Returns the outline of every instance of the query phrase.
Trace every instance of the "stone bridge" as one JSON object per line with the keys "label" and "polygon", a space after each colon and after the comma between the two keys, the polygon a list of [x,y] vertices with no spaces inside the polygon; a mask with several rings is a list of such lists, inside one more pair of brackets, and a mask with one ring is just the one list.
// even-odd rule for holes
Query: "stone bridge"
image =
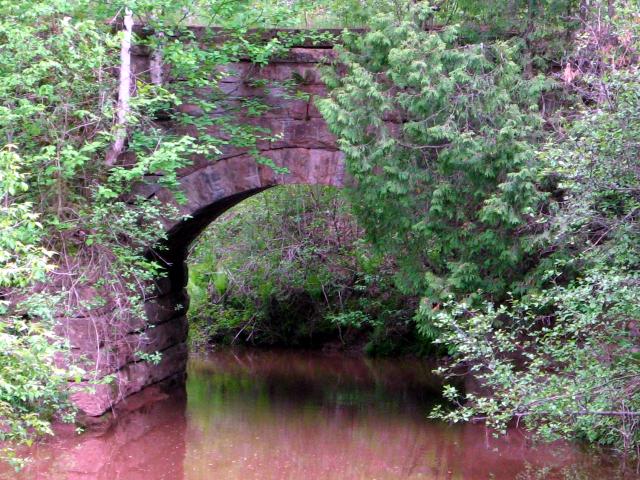
{"label": "stone bridge", "polygon": [[[185,289],[188,277],[185,263],[189,245],[218,216],[244,199],[277,185],[290,184],[317,184],[343,186],[344,174],[343,156],[312,100],[325,94],[317,64],[333,54],[331,45],[322,44],[293,47],[287,55],[261,67],[247,61],[234,64],[231,68],[234,73],[222,80],[221,89],[231,97],[258,98],[272,107],[259,117],[243,119],[251,124],[268,129],[280,136],[276,142],[262,141],[257,144],[261,154],[271,159],[276,165],[288,168],[288,174],[276,174],[272,168],[259,164],[244,149],[228,148],[215,159],[195,158],[191,165],[180,172],[180,183],[187,202],[178,206],[171,192],[152,184],[144,186],[139,192],[150,198],[177,205],[181,213],[188,216],[187,220],[168,222],[166,226],[168,234],[167,250],[161,251],[161,261],[167,266],[168,276],[157,283],[155,296],[145,304],[147,322],[132,321],[123,325],[113,323],[113,312],[107,312],[97,318],[75,318],[66,320],[65,333],[72,343],[74,355],[83,358],[92,376],[86,377],[84,385],[93,384],[96,379],[112,374],[116,379],[111,383],[93,385],[93,393],[81,389],[72,394],[73,402],[88,416],[99,416],[124,399],[150,385],[164,383],[184,377],[187,358],[187,312],[189,300]],[[267,89],[254,87],[255,81],[282,82],[293,78],[305,79],[298,88],[308,95],[308,99],[283,97],[281,87]],[[136,76],[147,77],[149,69],[149,55],[133,49]],[[140,359],[137,355],[140,351],[148,353],[161,352],[162,356],[158,365]],[[203,114],[193,104],[178,107],[184,113],[196,116]]]}

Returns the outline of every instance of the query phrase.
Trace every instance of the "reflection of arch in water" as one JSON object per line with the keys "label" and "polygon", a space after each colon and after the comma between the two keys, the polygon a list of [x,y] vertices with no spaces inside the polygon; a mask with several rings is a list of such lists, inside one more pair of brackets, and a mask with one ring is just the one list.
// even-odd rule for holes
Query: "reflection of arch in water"
{"label": "reflection of arch in water", "polygon": [[184,461],[186,449],[186,393],[183,385],[170,389],[170,396],[154,386],[132,397],[115,409],[114,419],[79,436],[70,432],[58,435],[32,450],[33,461],[23,472],[6,477],[18,480],[36,478],[40,480],[112,480],[116,479],[137,480],[162,479],[180,480],[184,478]]}

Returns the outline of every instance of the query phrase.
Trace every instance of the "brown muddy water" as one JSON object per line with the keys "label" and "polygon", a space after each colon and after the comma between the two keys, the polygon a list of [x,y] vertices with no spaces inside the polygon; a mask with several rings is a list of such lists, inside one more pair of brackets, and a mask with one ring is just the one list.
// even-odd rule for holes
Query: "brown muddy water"
{"label": "brown muddy water", "polygon": [[121,415],[107,431],[57,437],[33,449],[33,462],[20,473],[0,473],[0,479],[75,480],[228,480],[405,479],[451,480],[554,479],[595,479],[640,478],[631,471],[621,471],[616,461],[564,443],[535,446],[517,429],[497,440],[482,425],[453,425],[427,420],[427,413],[438,400],[438,387],[428,364],[413,360],[374,360],[331,354],[244,350],[225,350],[191,358],[186,389],[177,389],[150,402],[130,402],[130,412]]}

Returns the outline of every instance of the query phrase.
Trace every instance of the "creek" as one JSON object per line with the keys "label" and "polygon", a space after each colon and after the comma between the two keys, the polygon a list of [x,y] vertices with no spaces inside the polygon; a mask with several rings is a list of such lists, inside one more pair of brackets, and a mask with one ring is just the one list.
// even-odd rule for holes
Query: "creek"
{"label": "creek", "polygon": [[0,478],[22,480],[221,480],[410,479],[445,480],[562,479],[596,479],[637,478],[632,472],[619,469],[617,461],[563,442],[535,446],[518,428],[497,439],[481,424],[454,425],[428,420],[428,411],[439,399],[439,383],[431,373],[432,364],[412,359],[377,360],[331,353],[227,349],[191,357],[186,385],[164,394],[152,389],[140,399],[130,399],[128,413],[121,413],[109,428],[77,435],[59,435],[32,448],[33,462],[20,473],[5,472]]}

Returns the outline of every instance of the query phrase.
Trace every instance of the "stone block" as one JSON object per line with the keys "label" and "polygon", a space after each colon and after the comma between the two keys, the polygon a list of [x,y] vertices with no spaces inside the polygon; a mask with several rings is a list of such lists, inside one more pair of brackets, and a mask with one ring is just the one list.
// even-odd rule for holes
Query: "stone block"
{"label": "stone block", "polygon": [[109,384],[97,384],[89,382],[83,382],[72,385],[71,401],[87,416],[100,416],[107,412],[117,403],[147,386],[152,385],[177,374],[185,371],[188,354],[186,343],[180,343],[162,352],[163,356],[159,364],[155,365],[145,362],[140,362],[129,364],[114,374],[115,380]]}
{"label": "stone block", "polygon": [[144,307],[147,318],[147,323],[150,325],[160,324],[166,322],[171,319],[176,317],[185,315],[189,305],[189,298],[185,289],[181,288],[180,290],[148,301]]}
{"label": "stone block", "polygon": [[83,367],[87,373],[87,378],[104,376],[119,370],[128,364],[138,361],[137,352],[150,353],[163,351],[172,346],[186,341],[188,328],[186,315],[168,321],[159,325],[152,325],[144,331],[122,335],[104,339],[100,339],[99,346],[93,341],[83,345],[81,349],[72,349],[72,355],[75,359],[75,363]]}

